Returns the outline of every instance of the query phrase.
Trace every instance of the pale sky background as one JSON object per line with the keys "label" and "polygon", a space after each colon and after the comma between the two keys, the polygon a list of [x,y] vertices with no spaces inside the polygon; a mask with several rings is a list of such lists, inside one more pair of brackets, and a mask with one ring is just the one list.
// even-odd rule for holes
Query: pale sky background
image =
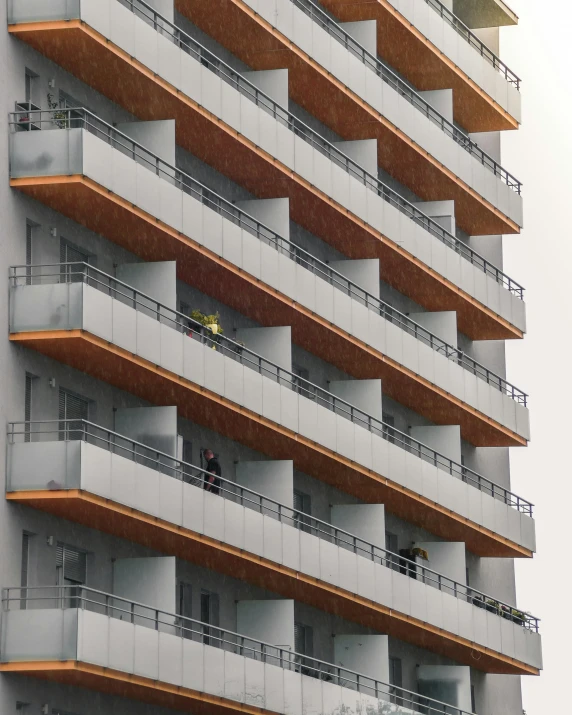
{"label": "pale sky background", "polygon": [[506,0],[521,20],[517,27],[501,29],[500,56],[522,80],[523,124],[519,132],[505,132],[502,147],[502,164],[523,182],[525,227],[520,236],[505,237],[505,271],[526,288],[528,332],[524,341],[512,341],[508,346],[508,379],[530,394],[532,439],[529,447],[511,449],[513,490],[535,504],[538,554],[531,560],[517,562],[518,605],[540,617],[545,669],[539,678],[523,677],[523,700],[527,715],[544,715],[548,712],[572,713],[571,674],[572,648],[572,549],[568,553],[568,539],[572,532],[572,407],[571,402],[572,252],[572,3],[568,0]]}

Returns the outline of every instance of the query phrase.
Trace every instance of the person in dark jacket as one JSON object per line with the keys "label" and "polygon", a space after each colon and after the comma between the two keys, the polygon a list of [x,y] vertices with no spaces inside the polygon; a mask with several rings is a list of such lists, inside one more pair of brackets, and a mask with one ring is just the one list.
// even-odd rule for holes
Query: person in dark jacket
{"label": "person in dark jacket", "polygon": [[206,470],[207,474],[204,475],[204,489],[219,496],[221,484],[220,478],[222,475],[220,463],[211,449],[204,449],[204,456],[207,461]]}

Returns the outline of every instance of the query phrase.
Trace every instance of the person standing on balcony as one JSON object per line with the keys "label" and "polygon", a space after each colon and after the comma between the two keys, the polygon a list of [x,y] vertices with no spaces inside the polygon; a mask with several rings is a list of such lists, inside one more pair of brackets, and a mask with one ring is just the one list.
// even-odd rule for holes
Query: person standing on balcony
{"label": "person standing on balcony", "polygon": [[204,475],[204,489],[216,495],[220,494],[220,488],[221,484],[220,477],[222,476],[221,465],[211,449],[204,449],[204,456],[207,461],[206,470],[207,474]]}

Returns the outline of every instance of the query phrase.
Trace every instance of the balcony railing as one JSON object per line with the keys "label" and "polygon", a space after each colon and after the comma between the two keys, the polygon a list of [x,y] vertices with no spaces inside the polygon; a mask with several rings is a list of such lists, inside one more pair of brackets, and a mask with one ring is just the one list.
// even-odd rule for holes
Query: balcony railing
{"label": "balcony railing", "polygon": [[[322,9],[310,0],[292,0],[293,4],[301,10],[349,51],[353,55],[388,84],[400,95],[451,138],[462,148],[477,159],[484,166],[516,193],[521,194],[522,183],[506,170],[465,133],[432,107],[425,99],[378,58],[370,53],[349,34]],[[427,0],[429,5],[433,6],[431,0]]]}
{"label": "balcony railing", "polygon": [[82,282],[120,301],[201,343],[215,349],[230,358],[328,409],[439,468],[468,484],[516,509],[521,512],[532,516],[532,504],[470,469],[443,455],[392,426],[368,414],[315,384],[275,364],[241,344],[219,334],[215,334],[208,328],[187,316],[164,305],[154,299],[92,266],[85,263],[65,263],[39,266],[18,266],[10,268],[10,281],[12,288],[26,285]]}
{"label": "balcony railing", "polygon": [[461,37],[467,42],[507,80],[511,84],[520,92],[520,86],[521,80],[505,63],[500,60],[498,56],[459,19],[454,14],[451,10],[438,0],[425,0],[425,2],[445,20],[457,33]]}
{"label": "balcony railing", "polygon": [[[385,567],[398,571],[437,589],[524,627],[533,632],[539,632],[539,619],[514,607],[447,577],[413,560],[375,545],[333,525],[291,508],[263,495],[219,476],[221,497],[266,515],[292,527],[326,541]],[[200,488],[205,486],[211,474],[198,466],[176,459],[172,456],[86,420],[44,420],[8,423],[8,444],[64,440],[73,441],[80,440]],[[64,483],[51,483],[49,489],[71,489],[75,485]],[[9,485],[9,491],[17,490],[18,484]]]}
{"label": "balcony railing", "polygon": [[439,223],[426,215],[394,190],[366,171],[356,162],[287,110],[282,107],[231,67],[160,14],[140,0],[118,0],[123,4],[183,50],[196,59],[204,66],[269,114],[329,159],[405,215],[494,279],[509,290],[522,299],[524,289],[499,269],[443,228]]}
{"label": "balcony railing", "polygon": [[[94,115],[84,109],[66,109],[61,110],[38,112],[38,118],[33,120],[40,126],[54,128],[83,128],[144,165],[159,176],[175,182],[180,189],[267,244],[368,308],[455,363],[520,404],[527,407],[528,395],[456,347],[452,346],[382,300],[373,296],[297,245],[285,239],[193,178],[170,165]],[[14,131],[22,131],[22,121],[17,113],[11,124]],[[30,121],[29,113],[25,113],[25,122]]]}
{"label": "balcony railing", "polygon": [[199,43],[140,0],[118,0],[125,6],[147,22],[162,34],[239,92],[297,135],[395,208],[496,281],[519,298],[523,299],[524,288],[498,268],[442,227],[439,223],[426,215],[394,190],[366,171],[362,167],[288,111],[282,107]]}
{"label": "balcony railing", "polygon": [[131,600],[84,586],[47,586],[43,587],[12,587],[2,589],[3,612],[26,609],[80,609],[171,634],[248,658],[307,676],[332,683],[397,705],[396,713],[404,712],[398,708],[405,708],[427,715],[471,715],[455,706],[441,702],[318,659],[294,652],[279,645],[274,645],[207,623],[168,612]]}

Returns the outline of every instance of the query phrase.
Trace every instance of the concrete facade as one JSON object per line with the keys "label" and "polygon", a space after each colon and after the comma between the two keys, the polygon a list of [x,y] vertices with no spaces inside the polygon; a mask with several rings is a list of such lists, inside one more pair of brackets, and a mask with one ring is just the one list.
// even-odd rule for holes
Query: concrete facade
{"label": "concrete facade", "polygon": [[[412,269],[419,264],[471,299],[477,310],[515,331],[526,328],[524,303],[497,274],[486,272],[357,175],[382,176],[376,138],[347,141],[290,98],[291,68],[256,71],[165,0],[130,5],[116,0],[10,0],[0,6],[3,116],[25,101],[45,111],[40,131],[29,131],[25,116],[12,117],[0,147],[0,207],[4,221],[4,248],[0,262],[5,287],[0,354],[6,499],[0,500],[0,586],[9,590],[0,621],[0,713],[32,715],[172,715],[167,699],[151,706],[142,694],[114,695],[108,684],[52,682],[10,669],[15,662],[74,661],[78,666],[110,668],[126,679],[136,677],[222,699],[231,712],[251,705],[275,713],[397,712],[424,713],[420,696],[445,701],[464,715],[521,712],[520,673],[542,668],[541,640],[515,593],[513,557],[498,555],[503,548],[530,557],[535,549],[535,518],[511,491],[509,447],[472,439],[455,417],[461,410],[526,443],[530,436],[528,408],[506,388],[504,341],[463,334],[453,300],[434,310],[392,286],[382,259],[356,244],[329,241],[344,214],[402,250]],[[183,123],[168,115],[152,121],[127,111],[128,97],[111,99],[33,46],[13,25],[77,19],[242,142],[244,163],[255,150],[268,156],[292,178],[331,206],[314,234],[305,228],[295,191],[259,176],[240,181],[182,145]],[[243,0],[248,8],[345,87],[513,222],[522,224],[522,199],[430,121],[291,0]],[[427,3],[391,0],[391,4],[503,109],[519,119],[520,95],[486,63]],[[502,236],[465,236],[456,226],[455,203],[448,195],[426,203],[388,175],[388,185],[458,240],[502,268]],[[444,654],[416,636],[369,626],[382,612],[424,628],[441,630],[445,642],[492,655],[486,666]],[[73,194],[30,193],[25,185],[71,184],[79,176],[97,196],[112,197],[120,209],[90,209],[82,222],[70,219]],[[427,419],[413,390],[406,394],[386,363],[439,394],[447,409],[440,420]],[[383,59],[375,20],[339,23],[369,54]],[[311,343],[311,321],[355,346],[359,359]],[[417,501],[428,516],[413,516],[378,499],[382,484]],[[434,87],[418,93],[448,121],[454,121],[452,89]],[[59,513],[54,500],[81,499],[99,504],[100,520]],[[205,491],[205,449],[215,452],[222,469],[221,493]],[[111,353],[137,362],[139,373],[96,371]],[[219,315],[222,337],[201,329],[188,318],[192,310]],[[481,131],[470,136],[500,162],[500,131]],[[84,344],[84,360],[75,363],[56,346],[73,332]],[[84,120],[59,115],[72,105],[92,112],[106,129],[88,130]],[[155,525],[154,535],[136,536],[126,528],[132,514]],[[159,528],[193,536],[184,554]],[[246,651],[217,645],[223,631],[250,644]],[[449,537],[438,521],[446,515],[468,527]],[[181,242],[175,253],[152,231],[154,225]],[[161,374],[172,387],[145,393],[145,384]],[[273,111],[243,90],[249,84],[277,105]],[[224,565],[223,553],[251,565],[238,572]],[[204,52],[182,50],[174,36],[202,44]],[[229,285],[209,276],[213,264],[224,265]],[[480,33],[493,45],[499,40],[493,25]],[[77,601],[81,588],[90,589],[95,603]],[[288,590],[285,577],[298,579],[296,599]],[[229,67],[215,72],[208,51]],[[50,334],[55,353],[38,346]],[[343,617],[327,600],[345,603]],[[151,225],[126,221],[126,211]],[[343,167],[335,148],[354,163]],[[480,362],[472,371],[462,355]],[[271,316],[267,305],[286,306]],[[302,317],[290,326],[292,309]],[[244,286],[256,285],[257,299]]]}

